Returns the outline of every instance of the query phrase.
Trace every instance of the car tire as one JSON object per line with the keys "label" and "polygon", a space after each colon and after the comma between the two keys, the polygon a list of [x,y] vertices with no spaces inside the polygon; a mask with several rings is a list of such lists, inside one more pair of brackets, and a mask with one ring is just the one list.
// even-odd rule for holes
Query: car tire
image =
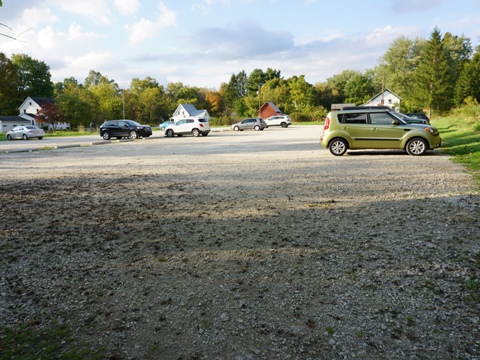
{"label": "car tire", "polygon": [[344,139],[338,138],[332,140],[329,144],[328,148],[331,153],[332,154],[336,156],[342,156],[347,152],[348,146],[347,142]]}
{"label": "car tire", "polygon": [[200,131],[198,129],[194,129],[192,130],[192,134],[194,137],[198,137],[200,135]]}
{"label": "car tire", "polygon": [[42,137],[38,137],[39,140],[42,140],[44,138]]}
{"label": "car tire", "polygon": [[137,132],[132,130],[132,131],[129,132],[129,138],[134,140],[135,139],[139,138],[138,137],[138,136]]}
{"label": "car tire", "polygon": [[120,140],[121,139],[123,138],[121,137],[115,137]]}
{"label": "car tire", "polygon": [[232,129],[235,131],[239,131],[240,130],[238,126],[236,126]]}
{"label": "car tire", "polygon": [[168,129],[166,132],[166,136],[169,137],[173,137],[174,135],[174,131],[172,129]]}
{"label": "car tire", "polygon": [[260,128],[257,124],[254,128],[255,131],[259,131],[260,129]]}
{"label": "car tire", "polygon": [[283,128],[287,128],[288,126],[288,124],[283,122],[281,124],[282,129]]}
{"label": "car tire", "polygon": [[11,136],[9,135],[7,135],[7,140],[12,140]]}
{"label": "car tire", "polygon": [[102,135],[102,138],[105,140],[109,140],[110,138],[110,136],[108,132],[104,132]]}
{"label": "car tire", "polygon": [[23,134],[22,139],[24,140],[28,140],[29,139],[27,135],[25,134]]}
{"label": "car tire", "polygon": [[425,154],[428,148],[428,144],[427,143],[424,139],[420,138],[413,138],[408,141],[405,148],[408,154],[414,156],[420,156]]}

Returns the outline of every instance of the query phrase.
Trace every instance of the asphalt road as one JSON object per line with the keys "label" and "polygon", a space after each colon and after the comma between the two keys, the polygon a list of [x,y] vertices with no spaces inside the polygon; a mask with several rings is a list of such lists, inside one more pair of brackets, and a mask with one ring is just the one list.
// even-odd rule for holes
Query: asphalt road
{"label": "asphalt road", "polygon": [[[37,139],[5,141],[0,141],[0,153],[6,153],[25,152],[41,150],[48,150],[75,147],[85,147],[97,145],[105,145],[122,142],[161,142],[162,146],[176,148],[179,143],[198,143],[199,138],[195,138],[191,136],[183,136],[182,138],[174,137],[174,139],[167,138],[162,131],[154,131],[152,136],[148,138],[143,138],[134,140],[126,139],[116,140],[118,139],[104,140],[96,133],[94,135],[61,137],[45,137],[41,140]],[[207,138],[203,138],[202,142],[217,143],[215,136],[222,143],[218,136],[222,138],[229,137],[227,142],[230,146],[230,151],[234,151],[234,145],[237,141],[232,139],[237,139],[241,148],[246,141],[259,141],[264,144],[273,136],[272,141],[280,141],[280,145],[284,141],[288,141],[300,135],[303,140],[312,141],[316,143],[315,147],[320,148],[318,141],[322,130],[322,126],[291,126],[286,129],[279,127],[273,127],[259,132],[251,130],[236,132],[227,128],[213,128]],[[307,135],[308,139],[304,137]]]}

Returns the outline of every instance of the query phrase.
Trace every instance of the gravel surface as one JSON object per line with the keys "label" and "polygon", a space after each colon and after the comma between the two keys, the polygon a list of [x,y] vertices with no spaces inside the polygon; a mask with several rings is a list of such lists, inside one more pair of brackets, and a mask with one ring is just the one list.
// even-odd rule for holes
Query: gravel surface
{"label": "gravel surface", "polygon": [[293,126],[287,129],[272,128],[259,132],[212,132],[208,137],[154,138],[104,145],[22,153],[0,154],[0,323],[10,329],[25,324],[37,330],[61,323],[72,329],[74,344],[85,344],[108,359],[480,359],[480,197],[469,174],[438,151],[422,157],[411,157],[400,151],[359,151],[337,158],[319,146],[320,127]]}

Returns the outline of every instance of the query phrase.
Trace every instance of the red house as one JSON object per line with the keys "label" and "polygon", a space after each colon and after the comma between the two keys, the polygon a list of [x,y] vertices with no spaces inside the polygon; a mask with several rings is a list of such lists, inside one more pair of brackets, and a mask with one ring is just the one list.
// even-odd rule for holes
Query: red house
{"label": "red house", "polygon": [[264,119],[266,119],[272,116],[278,115],[282,115],[284,113],[279,109],[278,109],[274,103],[270,102],[265,102],[265,103],[260,109],[258,113],[258,116]]}

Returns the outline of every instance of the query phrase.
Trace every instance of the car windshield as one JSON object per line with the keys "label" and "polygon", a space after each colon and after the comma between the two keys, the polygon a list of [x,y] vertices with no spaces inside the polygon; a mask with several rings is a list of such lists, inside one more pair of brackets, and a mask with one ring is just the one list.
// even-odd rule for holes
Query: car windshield
{"label": "car windshield", "polygon": [[38,129],[34,126],[26,126],[27,129],[33,129],[31,130]]}
{"label": "car windshield", "polygon": [[206,123],[208,121],[205,119],[198,119],[198,121],[202,123]]}

